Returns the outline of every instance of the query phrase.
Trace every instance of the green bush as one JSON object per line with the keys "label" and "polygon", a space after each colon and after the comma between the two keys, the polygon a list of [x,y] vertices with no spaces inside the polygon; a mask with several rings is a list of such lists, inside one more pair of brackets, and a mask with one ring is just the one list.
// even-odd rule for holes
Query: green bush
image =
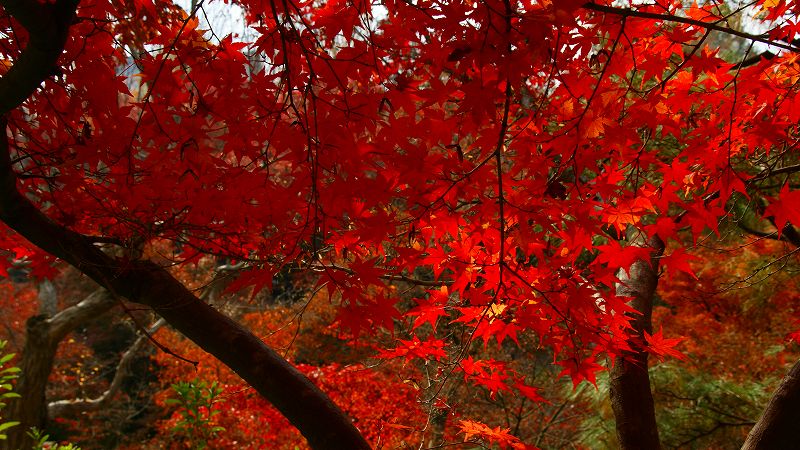
{"label": "green bush", "polygon": [[180,382],[171,386],[177,397],[166,400],[167,405],[177,405],[181,419],[171,428],[175,433],[189,442],[192,448],[203,449],[207,447],[208,443],[217,433],[224,431],[224,427],[214,425],[213,417],[220,412],[214,409],[214,404],[220,401],[219,397],[222,392],[216,381],[209,384],[203,381],[194,380],[189,382]]}

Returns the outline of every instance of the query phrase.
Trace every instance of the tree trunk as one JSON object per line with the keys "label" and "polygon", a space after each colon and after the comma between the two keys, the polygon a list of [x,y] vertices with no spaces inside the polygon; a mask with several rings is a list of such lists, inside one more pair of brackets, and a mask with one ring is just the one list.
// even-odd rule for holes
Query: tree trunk
{"label": "tree trunk", "polygon": [[32,443],[26,433],[32,426],[43,430],[47,421],[47,405],[45,394],[47,384],[57,348],[57,342],[53,342],[50,338],[50,324],[46,316],[38,315],[29,318],[26,324],[26,339],[21,360],[19,366],[21,370],[20,375],[15,385],[15,390],[21,397],[10,401],[8,405],[8,420],[21,422],[17,426],[10,428],[7,433],[8,437],[7,441],[0,441],[2,448],[11,449],[30,448]]}
{"label": "tree trunk", "polygon": [[[231,368],[279,410],[306,438],[314,449],[370,449],[369,445],[345,414],[318,388],[296,369],[249,331],[199,299],[161,267],[149,261],[116,259],[97,248],[91,238],[77,233],[49,219],[16,188],[17,180],[11,164],[7,136],[0,136],[0,220],[41,249],[66,261],[110,291],[115,298],[123,297],[150,307],[164,318],[173,327]],[[30,33],[30,41],[14,64],[0,80],[0,128],[6,133],[5,115],[26,100],[53,71],[64,45],[78,2],[74,0],[56,0],[55,4],[20,0],[0,0],[7,13],[15,17]]]}
{"label": "tree trunk", "polygon": [[795,449],[800,448],[800,431],[797,427],[800,423],[800,361],[798,361],[784,378],[757,422],[748,435],[741,450],[766,450]]}
{"label": "tree trunk", "polygon": [[0,448],[29,448],[32,443],[26,433],[32,426],[42,430],[46,427],[48,416],[48,406],[46,396],[46,389],[59,343],[73,330],[81,324],[106,312],[117,303],[105,290],[101,289],[92,294],[82,301],[60,312],[51,318],[45,315],[39,315],[29,318],[26,324],[26,335],[20,363],[20,375],[14,390],[22,397],[9,402],[9,421],[19,421],[20,425],[9,429],[7,442],[0,441]]}
{"label": "tree trunk", "polygon": [[645,331],[652,333],[651,317],[654,297],[658,280],[658,258],[663,252],[664,244],[657,236],[644,243],[642,238],[632,240],[632,245],[652,247],[651,261],[638,260],[626,271],[620,271],[617,295],[633,298],[629,304],[641,314],[630,315],[629,345],[634,350],[614,359],[610,374],[610,395],[616,422],[616,429],[621,450],[658,450],[660,445],[648,370],[648,354],[642,347]]}

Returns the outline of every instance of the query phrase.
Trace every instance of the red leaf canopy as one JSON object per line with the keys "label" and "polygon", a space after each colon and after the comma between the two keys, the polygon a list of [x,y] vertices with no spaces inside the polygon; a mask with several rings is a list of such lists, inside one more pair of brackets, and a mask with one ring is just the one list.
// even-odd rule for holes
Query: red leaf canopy
{"label": "red leaf canopy", "polygon": [[[796,183],[786,182],[771,190],[764,182],[797,159],[797,60],[794,42],[797,2],[763,2],[765,35],[734,34],[750,51],[742,53],[705,47],[724,19],[715,4],[686,6],[678,0],[618,7],[615,2],[403,1],[366,2],[242,1],[255,37],[248,42],[213,35],[170,2],[100,0],[81,4],[57,73],[8,118],[19,188],[55,222],[126,249],[126,258],[148,256],[182,265],[208,254],[250,264],[246,283],[269,287],[272,274],[285,265],[315,271],[343,306],[337,319],[354,335],[407,323],[389,355],[434,360],[457,366],[470,340],[481,338],[485,345],[531,336],[551,349],[557,362],[576,380],[593,380],[598,359],[624,351],[629,307],[612,293],[617,271],[642,257],[641,251],[616,240],[627,229],[672,240],[685,233],[695,240],[715,230],[735,198],[759,196],[759,214],[781,228],[799,223]],[[517,389],[521,377],[498,362],[486,361],[467,376]],[[12,19],[4,16],[0,50],[4,62],[15,61],[28,38]],[[413,308],[398,304],[397,282],[427,287]],[[436,326],[468,326],[466,341],[440,341]],[[742,65],[766,40],[785,53]],[[672,343],[658,334],[647,337],[653,352],[670,355]],[[671,252],[672,270],[686,270],[685,251]]]}

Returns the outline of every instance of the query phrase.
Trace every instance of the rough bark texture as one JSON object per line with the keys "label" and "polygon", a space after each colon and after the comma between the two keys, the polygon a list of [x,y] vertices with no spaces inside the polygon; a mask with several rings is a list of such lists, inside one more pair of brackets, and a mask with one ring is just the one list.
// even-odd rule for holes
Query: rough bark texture
{"label": "rough bark texture", "polygon": [[800,423],[800,361],[798,361],[784,378],[757,422],[749,434],[742,448],[744,450],[771,450],[794,449],[800,448],[800,431],[798,427]]}
{"label": "rough bark texture", "polygon": [[21,371],[14,390],[22,397],[9,402],[8,419],[12,421],[19,421],[21,425],[8,429],[8,442],[0,441],[0,448],[30,448],[32,442],[26,433],[32,426],[44,430],[48,417],[48,406],[46,396],[46,387],[53,365],[56,352],[59,344],[68,334],[82,323],[104,313],[113,307],[117,302],[102,288],[77,304],[62,311],[51,318],[46,315],[33,316],[26,322],[26,338],[19,366]]}
{"label": "rough bark texture", "polygon": [[640,350],[644,331],[652,333],[651,316],[654,296],[658,280],[658,257],[663,251],[664,243],[655,236],[645,243],[642,239],[633,239],[632,245],[647,246],[653,249],[651,261],[638,261],[631,266],[627,272],[621,271],[619,277],[621,282],[617,287],[617,295],[631,297],[631,306],[642,314],[631,315],[630,345],[634,350],[621,357],[616,358],[610,371],[610,395],[616,422],[616,429],[621,450],[656,450],[660,448],[660,444],[648,371],[648,352]]}
{"label": "rough bark texture", "polygon": [[49,325],[46,316],[37,315],[29,318],[26,324],[26,339],[20,363],[20,376],[15,385],[15,390],[22,398],[11,400],[8,405],[8,420],[21,422],[8,430],[8,441],[0,441],[0,448],[9,449],[30,448],[32,443],[26,435],[26,431],[31,427],[44,428],[47,421],[47,414],[45,390],[54,360],[57,344],[53,344],[50,339]]}
{"label": "rough bark texture", "polygon": [[[197,298],[163,268],[149,261],[121,260],[109,256],[95,246],[92,240],[52,221],[17,191],[15,175],[11,166],[7,139],[0,135],[0,220],[43,250],[68,262],[106,288],[117,298],[122,297],[151,307],[172,326],[235,371],[278,409],[306,438],[314,449],[369,449],[368,444],[346,415],[333,404],[330,399],[303,375],[255,336],[240,325]],[[73,0],[58,0],[53,4],[22,0],[1,0],[0,4],[26,27],[31,35],[31,40],[12,68],[0,80],[0,115],[4,115],[18,106],[36,90],[42,81],[53,73],[65,42],[69,26],[74,16],[77,2]],[[4,117],[0,127],[5,133],[6,125]]]}

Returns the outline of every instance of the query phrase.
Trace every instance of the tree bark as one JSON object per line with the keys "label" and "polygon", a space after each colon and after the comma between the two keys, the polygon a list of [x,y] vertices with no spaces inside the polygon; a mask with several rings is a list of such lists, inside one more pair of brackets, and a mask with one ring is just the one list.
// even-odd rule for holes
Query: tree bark
{"label": "tree bark", "polygon": [[116,304],[115,300],[109,296],[105,289],[100,289],[77,304],[62,311],[51,318],[45,315],[32,316],[26,323],[25,341],[19,366],[21,370],[14,389],[21,397],[9,402],[9,419],[19,421],[19,425],[8,430],[8,442],[0,445],[6,445],[12,449],[31,447],[31,442],[26,433],[32,426],[43,430],[47,424],[47,400],[45,396],[47,389],[47,382],[53,369],[53,363],[59,343],[73,330],[83,323],[106,312]]}
{"label": "tree bark", "polygon": [[755,425],[748,435],[741,450],[759,450],[792,449],[800,448],[800,431],[797,426],[800,422],[800,361],[798,361],[784,378]]}
{"label": "tree bark", "polygon": [[[314,449],[370,449],[369,445],[347,416],[318,388],[300,372],[246,329],[199,299],[161,267],[149,261],[115,259],[97,248],[91,238],[77,233],[51,220],[16,189],[16,176],[11,165],[7,138],[0,135],[0,219],[39,248],[66,261],[110,291],[115,298],[123,297],[150,307],[176,329],[237,373],[280,411],[306,438]],[[17,107],[37,89],[41,82],[52,74],[63,48],[77,5],[76,0],[57,0],[54,4],[20,0],[1,0],[0,4],[31,33],[30,43],[0,81],[0,114],[3,118],[0,128],[6,133],[5,114]]]}
{"label": "tree bark", "polygon": [[73,330],[86,321],[106,312],[117,303],[104,289],[100,289],[77,304],[62,311],[51,318],[46,315],[33,316],[26,322],[26,338],[20,361],[20,375],[15,386],[15,391],[22,397],[9,402],[9,420],[19,421],[20,425],[9,429],[7,442],[0,441],[0,447],[13,449],[29,448],[32,442],[26,433],[32,426],[44,430],[48,419],[48,406],[46,396],[46,389],[59,343]]}
{"label": "tree bark", "polygon": [[20,376],[15,384],[15,390],[21,397],[8,402],[8,420],[21,422],[17,426],[10,428],[7,433],[8,439],[0,442],[0,448],[8,449],[31,448],[32,440],[25,434],[32,426],[43,430],[47,421],[47,413],[45,391],[53,363],[57,347],[49,338],[50,334],[50,325],[46,316],[38,315],[28,319],[26,323],[26,339],[19,365],[21,370]]}
{"label": "tree bark", "polygon": [[641,314],[630,315],[629,345],[634,350],[614,359],[610,374],[610,397],[616,421],[616,429],[621,450],[656,450],[660,448],[660,444],[648,371],[648,353],[641,347],[644,340],[644,331],[652,333],[651,317],[654,297],[658,280],[658,258],[663,252],[664,244],[657,236],[645,242],[643,238],[634,238],[631,245],[644,246],[652,248],[651,261],[638,260],[626,271],[620,270],[619,281],[616,291],[618,296],[631,297],[630,305]]}

